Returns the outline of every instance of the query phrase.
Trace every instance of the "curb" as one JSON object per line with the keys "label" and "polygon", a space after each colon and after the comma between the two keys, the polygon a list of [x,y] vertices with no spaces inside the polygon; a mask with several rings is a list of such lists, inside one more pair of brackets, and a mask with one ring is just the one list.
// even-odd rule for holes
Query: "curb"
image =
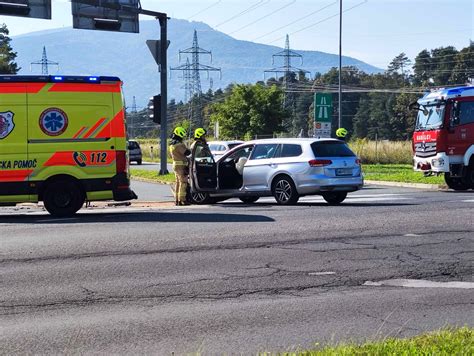
{"label": "curb", "polygon": [[364,180],[364,183],[374,185],[388,186],[397,187],[413,188],[417,189],[432,190],[438,191],[439,190],[446,190],[449,188],[445,185],[417,183],[394,182],[392,181],[380,181],[368,180]]}
{"label": "curb", "polygon": [[135,176],[131,175],[130,179],[132,180],[149,183],[165,185],[172,185],[176,184],[174,182],[160,181],[155,179],[151,179],[140,177]]}

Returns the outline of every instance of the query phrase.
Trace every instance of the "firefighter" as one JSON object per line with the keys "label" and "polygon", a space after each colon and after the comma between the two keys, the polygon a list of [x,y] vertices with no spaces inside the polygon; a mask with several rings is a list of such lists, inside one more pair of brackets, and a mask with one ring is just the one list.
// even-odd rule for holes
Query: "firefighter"
{"label": "firefighter", "polygon": [[346,135],[347,137],[348,131],[344,128],[340,128],[336,130],[336,134],[337,138],[343,141],[345,141]]}
{"label": "firefighter", "polygon": [[187,156],[191,153],[182,140],[187,136],[186,130],[182,127],[176,127],[173,132],[169,149],[173,162],[173,169],[175,173],[176,182],[175,189],[175,205],[190,205],[186,200],[186,194],[188,182],[188,163]]}
{"label": "firefighter", "polygon": [[[206,139],[207,131],[203,128],[197,128],[194,133],[194,141],[192,144],[190,149],[192,153],[193,153],[195,157],[210,156],[211,156],[211,153],[208,145]],[[195,152],[195,147],[198,142],[200,145],[199,147],[198,145],[199,151]]]}

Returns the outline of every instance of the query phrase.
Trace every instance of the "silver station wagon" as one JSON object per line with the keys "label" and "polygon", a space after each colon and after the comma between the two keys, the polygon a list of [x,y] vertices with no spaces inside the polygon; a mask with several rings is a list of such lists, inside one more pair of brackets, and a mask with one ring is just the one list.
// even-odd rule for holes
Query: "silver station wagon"
{"label": "silver station wagon", "polygon": [[299,197],[309,195],[320,195],[330,204],[338,204],[344,201],[348,193],[361,189],[363,185],[360,160],[356,156],[344,142],[334,139],[298,139],[273,139],[257,140],[246,142],[234,148],[226,153],[216,161],[210,151],[197,144],[192,152],[190,168],[191,199],[194,203],[201,204],[212,203],[234,197],[238,198],[245,203],[252,203],[264,196],[274,196],[278,204],[289,205],[297,203]]}

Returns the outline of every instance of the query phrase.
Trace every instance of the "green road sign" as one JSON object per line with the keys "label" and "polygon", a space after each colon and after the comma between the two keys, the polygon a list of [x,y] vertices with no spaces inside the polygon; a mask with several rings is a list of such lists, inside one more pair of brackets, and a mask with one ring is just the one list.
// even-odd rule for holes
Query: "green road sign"
{"label": "green road sign", "polygon": [[314,100],[314,121],[323,122],[331,122],[332,120],[333,109],[332,102],[332,94],[328,93],[315,93]]}

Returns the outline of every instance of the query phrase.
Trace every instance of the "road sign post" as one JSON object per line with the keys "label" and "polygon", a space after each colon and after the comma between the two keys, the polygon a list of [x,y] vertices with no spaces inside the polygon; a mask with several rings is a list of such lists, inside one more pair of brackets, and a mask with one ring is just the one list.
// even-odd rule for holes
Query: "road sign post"
{"label": "road sign post", "polygon": [[315,93],[314,100],[314,137],[319,138],[326,138],[331,137],[332,121],[333,110],[332,99],[332,93]]}

